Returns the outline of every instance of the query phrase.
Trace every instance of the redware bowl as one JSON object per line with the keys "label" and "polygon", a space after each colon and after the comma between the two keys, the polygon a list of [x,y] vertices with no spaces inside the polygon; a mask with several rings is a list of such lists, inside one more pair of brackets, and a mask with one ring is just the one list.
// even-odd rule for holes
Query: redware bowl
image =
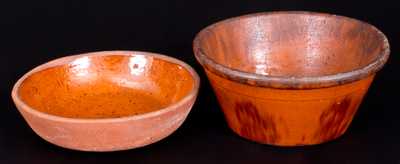
{"label": "redware bowl", "polygon": [[49,142],[65,148],[86,151],[112,151],[130,149],[144,146],[158,141],[166,137],[176,130],[183,122],[188,114],[196,98],[199,86],[199,77],[191,67],[179,60],[166,56],[147,52],[125,51],[104,51],[65,57],[51,61],[35,68],[23,76],[15,85],[12,91],[12,97],[19,111],[33,130],[41,137]]}
{"label": "redware bowl", "polygon": [[348,17],[320,13],[306,12],[271,12],[252,14],[229,19],[210,25],[200,32],[194,40],[194,50],[196,58],[202,65],[215,92],[228,124],[233,131],[243,137],[261,143],[283,146],[308,145],[317,144],[332,140],[342,135],[350,124],[375,74],[387,61],[389,54],[389,45],[385,36],[377,29],[371,25]]}

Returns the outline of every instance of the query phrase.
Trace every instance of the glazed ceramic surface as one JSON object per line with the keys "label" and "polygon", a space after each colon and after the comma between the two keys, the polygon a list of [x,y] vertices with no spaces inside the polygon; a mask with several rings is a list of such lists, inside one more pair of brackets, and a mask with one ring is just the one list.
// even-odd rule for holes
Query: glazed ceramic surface
{"label": "glazed ceramic surface", "polygon": [[51,143],[67,148],[88,151],[110,151],[134,148],[144,146],[165,138],[180,126],[188,114],[195,100],[199,85],[199,78],[193,69],[186,64],[170,57],[146,52],[116,51],[106,51],[66,57],[49,62],[34,69],[25,75],[15,84],[12,94],[13,99],[19,110],[33,130],[40,136]]}
{"label": "glazed ceramic surface", "polygon": [[203,66],[216,94],[227,121],[233,131],[245,138],[261,143],[283,146],[308,145],[322,143],[337,138],[343,134],[351,122],[375,74],[384,64],[387,60],[389,55],[389,47],[386,37],[374,27],[366,23],[346,17],[319,13],[305,12],[273,12],[247,15],[222,21],[207,27],[198,34],[194,42],[194,51],[197,59]]}

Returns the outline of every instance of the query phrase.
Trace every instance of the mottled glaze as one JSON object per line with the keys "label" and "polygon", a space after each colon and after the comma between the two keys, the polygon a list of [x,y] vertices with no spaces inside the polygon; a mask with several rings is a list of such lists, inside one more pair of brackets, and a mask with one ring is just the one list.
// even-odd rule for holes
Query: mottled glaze
{"label": "mottled glaze", "polygon": [[386,38],[381,32],[371,25],[357,20],[341,16],[308,12],[272,12],[254,14],[228,19],[214,24],[201,31],[196,37],[193,45],[196,58],[203,66],[231,129],[242,137],[262,143],[283,146],[310,145],[326,142],[341,136],[347,129],[377,71],[382,68],[389,55],[389,46]]}
{"label": "mottled glaze", "polygon": [[60,58],[40,66],[34,69],[25,75],[15,84],[12,94],[13,99],[19,110],[33,130],[40,136],[50,142],[60,146],[72,149],[88,151],[111,151],[128,149],[143,146],[158,141],[175,131],[183,122],[190,110],[195,100],[199,85],[199,78],[193,69],[181,61],[165,56],[151,53],[126,51],[104,51]]}

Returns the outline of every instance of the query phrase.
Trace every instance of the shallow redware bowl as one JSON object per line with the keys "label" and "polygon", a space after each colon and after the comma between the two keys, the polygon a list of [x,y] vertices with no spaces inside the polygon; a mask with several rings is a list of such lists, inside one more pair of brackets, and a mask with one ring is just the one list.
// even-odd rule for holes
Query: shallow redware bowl
{"label": "shallow redware bowl", "polygon": [[127,51],[104,51],[65,57],[51,61],[35,68],[18,80],[12,91],[12,97],[19,111],[33,130],[41,137],[51,143],[66,148],[85,151],[112,151],[130,149],[144,146],[158,141],[166,137],[176,130],[183,122],[188,114],[196,98],[199,86],[199,78],[195,71],[188,65],[176,59],[166,56],[147,52]]}
{"label": "shallow redware bowl", "polygon": [[283,146],[309,145],[317,144],[332,140],[342,135],[347,129],[376,73],[387,61],[389,54],[389,46],[386,37],[377,29],[371,25],[357,20],[341,16],[320,13],[304,12],[272,12],[247,15],[229,19],[216,23],[202,30],[194,40],[194,50],[196,58],[202,65],[215,92],[228,124],[233,131],[243,137],[261,143]]}

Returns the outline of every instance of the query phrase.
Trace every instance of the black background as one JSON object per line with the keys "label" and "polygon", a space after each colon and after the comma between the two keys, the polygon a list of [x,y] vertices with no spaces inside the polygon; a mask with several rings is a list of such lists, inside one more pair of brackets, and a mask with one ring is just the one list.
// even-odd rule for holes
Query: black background
{"label": "black background", "polygon": [[[268,163],[400,163],[400,125],[398,104],[397,100],[400,82],[399,76],[400,14],[400,6],[390,1],[326,1],[294,0],[257,1],[253,0],[233,1],[202,0],[198,1],[180,0],[156,1],[152,0],[119,2],[115,1],[104,2],[98,1],[58,1],[54,0],[26,1],[15,0],[10,2],[3,1],[0,5],[0,74],[1,103],[0,114],[0,163],[145,163]],[[376,26],[388,36],[392,52],[388,63],[378,75],[347,133],[335,141],[315,146],[284,148],[258,144],[239,138],[227,126],[203,71],[193,57],[192,46],[192,39],[199,30],[212,23],[226,18],[256,12],[278,10],[303,10],[325,12],[347,16],[366,21]],[[30,69],[49,60],[68,55],[99,50],[137,50],[157,52],[178,58],[193,66],[201,76],[202,83],[198,99],[185,123],[173,134],[160,142],[138,149],[108,153],[91,153],[68,150],[49,144],[36,135],[28,126],[16,109],[10,97],[11,88],[14,82]]]}

